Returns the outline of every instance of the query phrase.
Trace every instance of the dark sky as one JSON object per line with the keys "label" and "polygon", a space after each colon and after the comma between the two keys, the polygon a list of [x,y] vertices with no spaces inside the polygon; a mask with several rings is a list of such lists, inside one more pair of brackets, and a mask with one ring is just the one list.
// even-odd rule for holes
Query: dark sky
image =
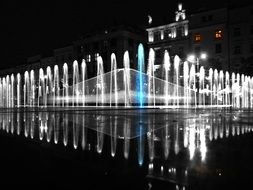
{"label": "dark sky", "polygon": [[[81,35],[93,30],[110,26],[117,24],[127,23],[140,26],[144,26],[147,22],[147,15],[150,14],[154,20],[167,20],[173,16],[176,8],[177,0],[156,0],[144,2],[139,0],[110,0],[104,1],[100,0],[64,1],[35,1],[9,0],[4,3],[1,2],[0,18],[1,26],[1,57],[0,68],[9,67],[20,64],[25,61],[27,57],[53,50],[55,48],[63,47],[69,44]],[[188,13],[202,7],[221,6],[225,3],[221,0],[203,0],[189,1],[183,0],[183,5],[186,9]],[[240,0],[243,1],[250,1],[248,0]]]}

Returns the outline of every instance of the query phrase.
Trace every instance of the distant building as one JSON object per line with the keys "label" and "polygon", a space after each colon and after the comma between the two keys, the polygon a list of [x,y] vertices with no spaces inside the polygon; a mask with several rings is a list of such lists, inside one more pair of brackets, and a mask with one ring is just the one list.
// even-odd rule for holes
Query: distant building
{"label": "distant building", "polygon": [[19,73],[22,75],[26,71],[30,72],[31,70],[35,70],[35,75],[39,76],[39,70],[41,67],[44,71],[44,74],[46,74],[46,70],[48,66],[53,70],[54,65],[58,65],[60,75],[62,72],[63,64],[66,63],[68,64],[69,77],[71,80],[73,70],[72,65],[74,60],[77,60],[80,66],[83,58],[87,64],[87,69],[88,77],[92,77],[96,75],[97,61],[97,56],[102,56],[104,64],[104,71],[107,72],[110,70],[110,57],[112,53],[116,53],[117,64],[118,68],[123,68],[123,56],[125,51],[129,51],[130,61],[130,68],[137,68],[137,50],[139,43],[143,43],[145,46],[146,42],[145,31],[131,27],[120,26],[98,32],[94,33],[91,35],[87,35],[78,40],[74,41],[71,45],[65,47],[59,48],[53,50],[50,56],[43,57],[42,55],[38,55],[27,58],[27,64],[15,68],[3,70],[0,74],[4,76],[8,73],[9,74],[15,74]]}
{"label": "distant building", "polygon": [[186,60],[188,55],[193,54],[199,58],[201,53],[205,53],[207,56],[207,60],[200,60],[200,65],[204,65],[207,69],[208,67],[238,72],[253,73],[253,6],[235,7],[228,7],[210,10],[201,11],[190,14],[187,19],[186,11],[182,9],[182,4],[179,4],[175,16],[175,22],[157,26],[147,27],[148,39],[148,48],[154,48],[156,55],[156,64],[162,64],[162,58],[164,50],[168,50],[171,56],[179,55],[182,60]]}
{"label": "distant building", "polygon": [[229,12],[229,17],[228,21],[229,25],[229,29],[230,43],[229,42],[230,50],[230,56],[231,68],[232,70],[241,71],[245,73],[253,73],[253,6],[246,6],[242,7],[235,7],[230,9]]}
{"label": "distant building", "polygon": [[90,35],[85,36],[81,39],[74,42],[74,47],[75,57],[80,61],[85,58],[87,65],[88,73],[91,77],[96,75],[96,62],[98,56],[102,56],[104,64],[104,71],[106,72],[110,71],[110,57],[112,53],[115,53],[117,61],[118,68],[123,68],[123,56],[126,49],[129,53],[130,59],[130,68],[137,68],[137,50],[139,43],[145,43],[145,32],[141,30],[134,28],[130,27],[120,26],[97,33]]}
{"label": "distant building", "polygon": [[[163,25],[158,26],[149,26],[146,30],[148,34],[148,40],[147,44],[149,48],[153,48],[155,51],[156,61],[156,65],[161,65],[162,63],[164,51],[167,50],[170,54],[171,56],[178,55],[182,58],[186,58],[186,53],[189,52],[189,21],[186,17],[186,13],[184,9],[182,8],[182,4],[178,4],[178,9],[175,13],[175,20],[174,22]],[[150,25],[153,23],[149,23]]]}
{"label": "distant building", "polygon": [[203,11],[195,13],[190,16],[190,50],[189,54],[193,54],[199,57],[202,52],[208,55],[208,60],[200,60],[200,65],[206,66],[206,68],[210,67],[227,70],[229,69],[229,58],[228,37],[227,18],[228,12],[226,8],[219,9],[211,10],[207,11]]}

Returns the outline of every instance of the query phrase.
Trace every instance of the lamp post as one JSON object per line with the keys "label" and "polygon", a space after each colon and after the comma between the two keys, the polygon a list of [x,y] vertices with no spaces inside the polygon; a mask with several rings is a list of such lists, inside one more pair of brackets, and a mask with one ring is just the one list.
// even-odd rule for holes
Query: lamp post
{"label": "lamp post", "polygon": [[187,61],[192,63],[196,63],[197,69],[197,74],[199,71],[200,60],[206,60],[207,58],[207,54],[206,53],[202,53],[198,56],[197,56],[194,54],[192,54],[187,57]]}

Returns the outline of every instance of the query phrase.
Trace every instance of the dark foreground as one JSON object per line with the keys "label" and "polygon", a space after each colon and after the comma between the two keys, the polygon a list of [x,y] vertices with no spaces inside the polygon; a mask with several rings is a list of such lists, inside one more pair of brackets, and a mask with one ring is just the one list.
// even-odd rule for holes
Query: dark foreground
{"label": "dark foreground", "polygon": [[1,110],[0,117],[0,141],[1,185],[9,187],[41,188],[48,189],[54,187],[68,189],[78,188],[83,189],[197,189],[240,189],[244,188],[251,189],[253,184],[253,112],[247,111],[213,110],[179,110],[126,110],[52,111],[25,110]]}

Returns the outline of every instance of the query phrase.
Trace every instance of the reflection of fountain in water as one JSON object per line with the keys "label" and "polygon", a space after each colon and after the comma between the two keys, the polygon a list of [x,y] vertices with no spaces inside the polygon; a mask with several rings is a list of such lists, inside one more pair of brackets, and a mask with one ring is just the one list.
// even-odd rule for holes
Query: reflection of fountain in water
{"label": "reflection of fountain in water", "polygon": [[124,152],[124,158],[127,159],[128,159],[129,155],[130,145],[130,138],[131,128],[128,126],[130,126],[129,119],[128,121],[127,117],[125,117],[124,122],[124,146],[123,148]]}
{"label": "reflection of fountain in water", "polygon": [[116,153],[117,141],[117,135],[118,119],[117,117],[110,117],[110,131],[111,135],[110,133],[111,139],[111,156],[114,157]]}

